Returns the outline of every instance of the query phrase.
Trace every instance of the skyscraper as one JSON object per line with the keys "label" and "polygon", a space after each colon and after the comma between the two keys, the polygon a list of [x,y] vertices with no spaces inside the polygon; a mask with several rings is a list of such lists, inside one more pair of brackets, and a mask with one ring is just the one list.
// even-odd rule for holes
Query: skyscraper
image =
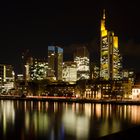
{"label": "skyscraper", "polygon": [[48,64],[46,60],[44,59],[39,59],[31,57],[30,56],[27,60],[25,67],[26,71],[25,74],[26,72],[26,81],[35,80],[42,80],[47,79]]}
{"label": "skyscraper", "polygon": [[48,46],[48,77],[55,77],[55,72],[54,74],[55,70],[54,68],[55,62],[55,46]]}
{"label": "skyscraper", "polygon": [[30,76],[32,80],[42,80],[47,78],[48,62],[47,64],[46,60],[36,59],[34,58],[33,66],[32,64],[30,67]]}
{"label": "skyscraper", "polygon": [[55,46],[48,46],[48,77],[52,77],[57,80],[62,80],[62,71],[63,57],[63,49],[61,47]]}
{"label": "skyscraper", "polygon": [[121,77],[121,71],[120,71],[122,67],[121,60],[121,58],[118,47],[118,37],[114,35],[114,32],[112,31],[108,31],[105,26],[105,19],[106,19],[105,15],[105,11],[104,9],[103,16],[103,17],[101,21],[101,31],[100,48],[100,78],[104,79],[105,80],[116,80],[121,79],[122,75]]}
{"label": "skyscraper", "polygon": [[77,47],[74,54],[74,61],[77,65],[77,80],[85,79],[89,79],[90,75],[89,60],[89,53],[86,47],[84,46],[80,46],[82,47]]}
{"label": "skyscraper", "polygon": [[63,64],[63,49],[57,46],[56,47],[56,52],[55,65],[55,75],[57,80],[62,80],[62,76]]}

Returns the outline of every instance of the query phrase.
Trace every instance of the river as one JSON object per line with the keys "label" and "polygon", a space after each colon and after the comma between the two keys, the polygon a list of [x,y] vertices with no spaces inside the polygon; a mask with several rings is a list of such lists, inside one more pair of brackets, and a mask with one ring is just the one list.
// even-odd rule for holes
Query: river
{"label": "river", "polygon": [[113,105],[109,104],[87,103],[82,104],[80,103],[51,102],[39,101],[32,101],[4,100],[0,100],[0,140],[11,140],[9,139],[16,140],[86,140],[93,139],[123,130],[133,126],[140,125],[140,105]]}

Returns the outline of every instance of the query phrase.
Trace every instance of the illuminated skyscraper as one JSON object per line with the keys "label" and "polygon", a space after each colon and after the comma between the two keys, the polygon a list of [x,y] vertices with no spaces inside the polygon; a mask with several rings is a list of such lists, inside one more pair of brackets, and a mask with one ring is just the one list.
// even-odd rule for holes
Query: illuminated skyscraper
{"label": "illuminated skyscraper", "polygon": [[48,77],[52,77],[57,80],[62,80],[62,71],[63,57],[63,49],[57,46],[48,46]]}
{"label": "illuminated skyscraper", "polygon": [[84,46],[80,47],[77,47],[74,54],[74,61],[77,65],[77,80],[85,79],[89,79],[90,75],[89,60],[89,53],[86,47]]}
{"label": "illuminated skyscraper", "polygon": [[104,79],[105,80],[117,80],[122,78],[121,71],[120,71],[122,67],[121,61],[121,57],[119,53],[118,44],[118,37],[114,35],[114,32],[112,31],[108,31],[105,26],[105,11],[104,11],[102,20],[101,21],[101,33],[100,50],[100,78]]}
{"label": "illuminated skyscraper", "polygon": [[34,80],[40,80],[47,79],[48,64],[46,60],[44,59],[38,59],[31,57],[30,56],[27,60],[25,67],[26,69],[26,73],[25,71],[26,75],[26,79],[27,81]]}
{"label": "illuminated skyscraper", "polygon": [[31,80],[42,80],[47,78],[47,76],[48,64],[46,60],[36,59],[34,59],[34,61],[33,65],[30,66],[30,74]]}
{"label": "illuminated skyscraper", "polygon": [[68,62],[64,62],[63,67],[63,81],[70,82],[70,83],[78,81],[77,80],[77,64],[75,62],[67,61]]}

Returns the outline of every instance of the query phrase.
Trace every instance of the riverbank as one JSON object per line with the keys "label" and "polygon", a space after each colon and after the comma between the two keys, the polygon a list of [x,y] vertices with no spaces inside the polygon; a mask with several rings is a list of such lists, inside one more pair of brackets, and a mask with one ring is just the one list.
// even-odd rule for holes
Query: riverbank
{"label": "riverbank", "polygon": [[51,96],[53,97],[47,96],[29,96],[25,97],[15,96],[0,96],[0,100],[21,100],[25,101],[23,100],[28,101],[45,101],[60,102],[68,102],[83,103],[95,103],[110,104],[125,104],[136,105],[140,105],[140,100],[129,100],[131,99],[127,100],[125,99],[121,100],[117,99],[119,100],[113,99],[87,99],[83,98],[67,97],[57,97]]}

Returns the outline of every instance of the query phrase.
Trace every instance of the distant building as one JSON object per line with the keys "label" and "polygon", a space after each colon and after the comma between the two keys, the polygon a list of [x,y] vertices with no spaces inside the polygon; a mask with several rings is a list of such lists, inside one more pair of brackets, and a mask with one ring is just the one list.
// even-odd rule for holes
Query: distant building
{"label": "distant building", "polygon": [[34,62],[33,57],[28,57],[26,60],[25,64],[24,68],[25,66],[24,79],[26,81],[32,80],[31,79],[31,73],[30,69],[32,65],[33,67]]}
{"label": "distant building", "polygon": [[48,77],[55,77],[55,46],[48,46]]}
{"label": "distant building", "polygon": [[99,67],[92,63],[90,63],[90,79],[94,79],[92,80],[98,79],[100,74],[100,70]]}
{"label": "distant building", "polygon": [[63,65],[62,67],[63,63],[63,49],[59,47],[56,47],[56,62],[55,60],[56,63],[55,64],[56,68],[55,66],[55,71],[56,79],[58,80],[62,80],[62,75]]}
{"label": "distant building", "polygon": [[132,99],[136,100],[140,100],[140,85],[135,85],[132,89]]}
{"label": "distant building", "polygon": [[26,68],[26,79],[27,81],[32,80],[40,80],[47,79],[48,64],[46,60],[42,59],[38,59],[31,57],[30,57],[27,62],[25,66]]}
{"label": "distant building", "polygon": [[30,68],[31,73],[30,74],[31,79],[33,80],[37,79],[35,80],[42,80],[47,79],[47,76],[48,64],[46,60],[36,59],[34,59],[34,63],[33,64]]}
{"label": "distant building", "polygon": [[17,74],[16,79],[18,81],[23,81],[24,79],[24,78],[23,74]]}
{"label": "distant building", "polygon": [[133,70],[128,70],[126,69],[122,71],[122,76],[124,80],[129,80],[134,86],[134,84],[135,80],[134,82],[135,78],[135,74]]}
{"label": "distant building", "polygon": [[[31,57],[31,56],[28,49],[23,52],[22,53],[22,70],[23,78],[25,81],[29,80],[27,76],[27,72],[26,74],[28,67],[27,69],[28,65],[27,62],[29,62],[29,60]],[[26,66],[27,66],[27,67],[26,68]]]}
{"label": "distant building", "polygon": [[14,69],[13,71],[13,66],[12,65],[0,64],[0,87],[2,91],[1,92],[5,91],[6,92],[11,89],[14,88],[15,76]]}
{"label": "distant building", "polygon": [[62,80],[62,71],[63,57],[63,49],[61,47],[55,46],[48,46],[48,77],[51,77],[49,78],[53,77],[53,79],[60,80]]}
{"label": "distant building", "polygon": [[77,65],[77,80],[85,79],[89,79],[90,77],[90,71],[89,62],[90,64],[89,59],[89,53],[86,47],[84,46],[80,46],[82,47],[77,47],[74,53],[74,61]]}
{"label": "distant building", "polygon": [[122,68],[121,59],[122,59],[119,52],[118,43],[118,37],[114,35],[114,32],[112,31],[108,31],[105,26],[105,11],[104,11],[102,20],[101,21],[101,32],[100,49],[100,77],[105,80],[117,80],[122,79],[121,68]]}
{"label": "distant building", "polygon": [[71,83],[72,82],[76,82],[77,80],[77,64],[75,62],[67,61],[69,62],[64,62],[63,67],[63,81]]}

